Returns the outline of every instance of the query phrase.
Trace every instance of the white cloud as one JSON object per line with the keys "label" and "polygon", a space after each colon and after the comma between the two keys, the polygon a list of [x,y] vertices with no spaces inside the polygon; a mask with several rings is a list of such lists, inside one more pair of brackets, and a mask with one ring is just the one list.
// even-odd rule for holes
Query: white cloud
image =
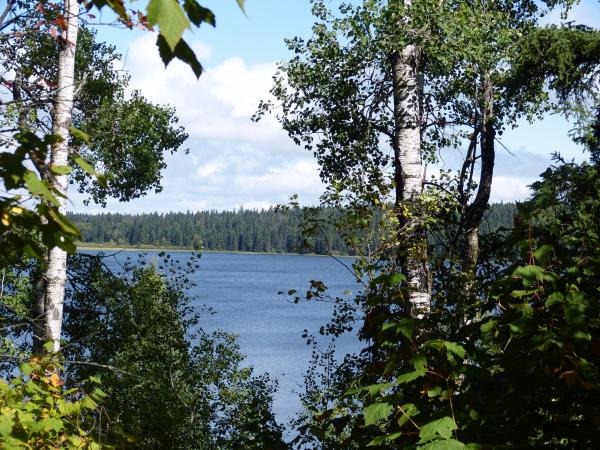
{"label": "white cloud", "polygon": [[[220,210],[239,208],[268,208],[275,205],[287,203],[291,194],[298,194],[302,203],[308,205],[316,204],[323,188],[318,175],[317,165],[307,153],[301,151],[293,158],[272,154],[251,146],[232,143],[213,143],[207,144],[196,150],[195,155],[176,154],[168,157],[163,183],[164,189],[160,194],[150,193],[145,197],[123,204],[109,200],[107,210],[113,212],[136,213],[156,211],[160,212],[215,209]],[[74,209],[83,212],[99,212],[99,208],[78,206]],[[75,200],[75,205],[80,204],[82,197],[76,193],[70,197]]]}
{"label": "white cloud", "polygon": [[492,202],[499,202],[522,201],[529,197],[531,192],[528,186],[533,183],[535,179],[521,177],[498,175],[494,177],[492,186],[491,199]]}
{"label": "white cloud", "polygon": [[210,46],[200,41],[194,41],[191,46],[198,59],[202,61],[210,60],[212,56],[213,50]]}
{"label": "white cloud", "polygon": [[[189,67],[176,59],[165,69],[155,49],[154,36],[148,33],[130,44],[127,67],[132,75],[131,88],[141,90],[146,97],[155,102],[174,106],[191,139],[197,141],[213,140],[218,141],[234,141],[254,144],[278,152],[286,152],[295,151],[295,147],[287,136],[281,129],[274,117],[268,116],[258,123],[253,123],[250,119],[256,110],[261,99],[268,99],[275,67],[274,63],[247,65],[241,57],[234,57],[227,59],[213,67],[208,67],[198,81]],[[203,55],[210,55],[211,49],[199,41],[191,45],[200,50],[200,60],[207,62]]]}
{"label": "white cloud", "polygon": [[218,161],[211,161],[207,163],[199,165],[196,169],[196,174],[201,177],[205,177],[216,174],[221,172],[223,166],[222,162]]}
{"label": "white cloud", "polygon": [[282,192],[294,193],[299,192],[312,196],[318,196],[322,190],[321,182],[318,176],[318,165],[312,160],[300,160],[279,166],[269,167],[265,172],[252,174],[248,176],[237,178],[234,183],[235,187],[243,191],[265,194],[272,190],[276,190]]}

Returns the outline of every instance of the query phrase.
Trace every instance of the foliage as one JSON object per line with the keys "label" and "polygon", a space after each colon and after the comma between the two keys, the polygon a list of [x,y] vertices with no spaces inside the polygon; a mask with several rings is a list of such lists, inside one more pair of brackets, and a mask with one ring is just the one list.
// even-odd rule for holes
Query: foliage
{"label": "foliage", "polygon": [[[75,75],[77,87],[73,108],[73,126],[70,147],[73,170],[70,179],[71,183],[77,185],[80,192],[89,194],[94,202],[104,204],[109,196],[125,201],[141,196],[150,189],[161,191],[161,172],[165,168],[164,153],[175,153],[188,137],[181,126],[177,126],[178,119],[173,108],[152,104],[136,90],[126,99],[125,94],[130,78],[116,68],[121,59],[113,46],[96,41],[96,33],[85,27],[80,28],[75,64]],[[57,59],[58,51],[56,43],[52,36],[26,32],[19,42],[21,51],[15,52],[9,44],[3,49],[4,57],[13,59],[8,63],[14,70],[29,74],[34,79],[56,80],[57,68],[51,62]],[[36,83],[23,81],[21,111],[27,113],[21,124],[33,132],[44,133],[47,117],[51,115],[53,104],[47,88]],[[36,165],[41,177],[45,177],[48,170],[46,159],[39,155]],[[37,17],[19,24],[25,32],[33,28]],[[103,175],[92,180],[89,176],[89,171]]]}
{"label": "foliage", "polygon": [[282,432],[270,409],[275,385],[266,375],[254,376],[251,369],[241,367],[242,356],[233,336],[223,332],[207,333],[198,327],[199,315],[189,306],[189,299],[182,291],[188,286],[190,273],[197,263],[194,258],[183,268],[171,264],[170,257],[163,255],[166,272],[173,274],[168,279],[153,266],[128,266],[121,276],[113,275],[104,268],[101,258],[88,255],[80,255],[72,260],[71,282],[66,305],[65,333],[67,341],[64,352],[66,359],[92,361],[99,365],[69,365],[67,372],[69,377],[82,382],[92,374],[101,378],[109,395],[104,406],[112,420],[105,432],[110,436],[121,427],[140,437],[137,445],[141,448],[224,448],[282,448]]}
{"label": "foliage", "polygon": [[100,105],[91,114],[87,114],[78,125],[81,130],[94,137],[88,144],[79,140],[79,153],[102,173],[106,181],[105,185],[89,177],[85,170],[77,169],[72,178],[72,182],[77,184],[80,193],[89,193],[94,202],[105,205],[107,197],[117,198],[121,201],[127,201],[144,195],[151,190],[158,192],[162,191],[162,172],[166,167],[165,154],[172,154],[179,150],[188,136],[178,124],[178,119],[173,108],[151,104],[136,90],[129,99],[103,99]]}
{"label": "foliage", "polygon": [[[53,75],[57,69],[55,51],[48,52],[48,47],[55,49],[60,40],[57,30],[66,27],[66,21],[59,4],[47,1],[31,2],[17,0],[7,2],[2,13],[1,30],[14,30],[2,40],[3,54],[3,71],[10,74],[16,66],[13,79],[4,81],[12,92],[14,101],[4,108],[2,120],[6,130],[19,132],[11,139],[2,139],[2,146],[19,147],[19,151],[2,152],[1,171],[5,187],[10,192],[0,198],[2,225],[0,230],[2,253],[0,265],[5,268],[23,252],[30,256],[40,257],[45,249],[57,246],[72,252],[79,233],[57,208],[56,193],[47,180],[47,173],[36,174],[23,165],[29,159],[35,167],[45,160],[47,146],[57,141],[46,128],[39,139],[30,133],[29,119],[38,115],[23,96],[26,91],[35,108],[40,102],[48,104],[48,93],[43,91],[52,86]],[[137,26],[150,30],[156,25],[159,30],[157,45],[162,59],[167,65],[173,58],[178,58],[190,66],[198,78],[202,72],[202,67],[193,51],[182,37],[186,29],[206,23],[216,26],[214,14],[194,0],[177,1],[169,0],[152,0],[147,7],[147,15],[129,8],[123,0],[82,1],[88,21],[96,17],[90,12],[95,5],[99,10],[107,6],[116,13],[122,23],[130,28]],[[152,138],[154,143],[150,144],[148,138],[135,156],[136,162],[144,160],[153,171],[135,185],[141,171],[117,172],[110,176],[116,181],[110,194],[115,195],[127,178],[135,187],[119,191],[122,198],[128,199],[139,195],[148,188],[161,189],[157,179],[163,166],[162,150],[173,151],[180,146],[186,136],[181,129],[170,128],[177,120],[171,118],[173,112],[167,108],[155,107],[137,97],[133,100],[123,103],[119,111],[138,112],[147,118],[154,119],[159,126]],[[107,72],[107,65],[99,68],[95,60],[81,65],[82,52],[78,51],[79,61],[76,69],[92,75],[93,80],[80,79],[86,91],[94,90],[108,98],[115,94],[115,75]],[[84,159],[76,156],[73,160],[79,182],[85,185],[90,182],[85,173],[97,177],[92,189],[94,200],[105,202],[105,179]],[[136,115],[121,117],[125,142],[112,140],[94,141],[102,148],[131,144],[131,126],[139,126],[131,120]],[[107,46],[89,41],[84,34],[80,48],[102,55],[112,68],[114,50]],[[25,90],[21,85],[26,79],[35,81]],[[106,113],[114,105],[103,101],[102,105]],[[70,172],[68,167],[53,167],[53,171]],[[148,151],[151,145],[161,149],[159,153]],[[22,65],[24,58],[30,58],[34,64]],[[87,137],[86,133],[72,132],[75,137]],[[37,117],[43,121],[49,117],[42,113]],[[238,5],[243,9],[243,0],[237,0]],[[88,118],[88,125],[97,121]],[[30,52],[23,52],[22,48],[30,48]],[[14,194],[17,189],[22,189],[22,193]],[[25,208],[27,202],[35,206]],[[114,169],[114,163],[106,168]],[[128,158],[124,154],[120,161]]]}
{"label": "foliage", "polygon": [[[511,74],[508,80],[507,87],[511,95],[526,98],[543,93],[545,89],[549,88],[557,94],[560,102],[592,95],[594,90],[593,86],[597,78],[596,67],[600,60],[600,41],[597,30],[582,25],[570,26],[559,26],[553,25],[533,30],[521,41],[518,57],[511,70]],[[556,106],[561,109],[561,104]]]}
{"label": "foliage", "polygon": [[[356,262],[357,278],[365,281],[365,292],[356,298],[354,321],[363,324],[358,336],[366,343],[362,353],[337,365],[335,386],[328,382],[314,390],[316,373],[309,374],[307,404],[296,443],[310,443],[318,448],[398,448],[595,447],[594,427],[587,417],[596,417],[594,344],[581,348],[568,341],[571,332],[593,339],[598,314],[591,299],[576,308],[590,314],[579,324],[584,330],[570,330],[572,309],[558,310],[558,317],[546,314],[546,295],[568,281],[553,266],[512,272],[521,266],[534,266],[527,252],[519,254],[512,245],[524,233],[523,222],[539,220],[540,210],[527,216],[525,205],[515,220],[516,230],[499,230],[484,241],[486,253],[475,259],[473,272],[466,281],[463,261],[457,258],[467,244],[463,236],[468,208],[476,203],[478,213],[486,212],[494,163],[494,143],[505,129],[523,118],[531,120],[552,109],[564,111],[573,106],[551,102],[553,92],[578,99],[592,97],[598,64],[597,53],[598,31],[583,28],[551,27],[536,29],[541,12],[539,3],[527,1],[505,2],[412,2],[408,10],[398,2],[361,2],[330,11],[324,1],[312,2],[316,21],[310,39],[295,38],[287,42],[295,57],[280,66],[272,91],[277,103],[263,103],[258,115],[276,110],[280,122],[294,141],[314,153],[320,165],[322,179],[330,184],[324,204],[346,205],[352,212],[343,217],[348,228],[380,230],[379,247]],[[433,291],[431,313],[411,317],[404,268],[398,266],[397,250],[403,245],[411,245],[411,236],[386,207],[390,185],[391,101],[390,54],[406,45],[407,37],[421,49],[424,90],[422,136],[430,160],[443,150],[469,144],[469,155],[455,177],[450,171],[431,181],[418,203],[432,244],[440,248],[430,257]],[[561,329],[564,366],[537,353],[547,329]],[[573,369],[579,350],[584,355],[588,395],[565,384],[558,374]],[[532,251],[557,244],[544,241],[541,236],[526,235]],[[516,288],[524,276],[539,278],[541,293],[527,285]],[[487,179],[475,182],[476,160],[487,166]],[[566,238],[567,212],[560,219],[555,238]],[[574,240],[597,235],[586,218],[586,228]],[[576,211],[579,200],[596,194],[582,188],[580,198],[570,198]],[[334,315],[333,328],[341,332],[348,325]],[[484,155],[483,136],[492,149]],[[571,2],[547,2],[548,6],[567,5]],[[516,319],[529,321],[521,331]],[[385,210],[380,217],[372,213],[376,207]],[[559,181],[559,175],[551,181],[545,177],[546,186]],[[481,215],[466,228],[480,225]],[[578,272],[572,282],[585,282]],[[489,191],[480,197],[484,181]],[[409,26],[397,27],[404,17]],[[571,243],[572,257],[579,249]],[[590,141],[593,132],[581,138]]]}
{"label": "foliage", "polygon": [[2,121],[7,130],[19,131],[13,138],[3,138],[2,147],[7,148],[1,155],[1,175],[8,194],[1,197],[3,216],[1,229],[3,251],[0,263],[5,267],[23,253],[40,258],[45,248],[60,247],[70,252],[74,251],[74,241],[80,237],[77,229],[58,209],[58,194],[48,180],[51,173],[71,174],[71,182],[77,183],[80,191],[89,193],[92,200],[104,204],[108,195],[124,200],[138,197],[150,189],[161,191],[161,173],[165,166],[163,154],[177,152],[187,137],[182,128],[176,126],[178,120],[171,108],[153,105],[135,91],[130,99],[124,100],[128,78],[117,71],[115,64],[121,59],[113,47],[96,41],[95,34],[85,27],[81,29],[75,69],[78,86],[75,99],[71,146],[71,167],[50,167],[47,161],[51,146],[60,139],[49,134],[48,119],[52,113],[51,85],[56,76],[57,45],[55,38],[36,29],[43,15],[39,13],[14,21],[23,33],[0,43],[4,69],[17,74],[10,93],[15,101],[8,106]]}
{"label": "foliage", "polygon": [[600,314],[598,274],[600,259],[600,230],[597,219],[600,212],[600,167],[596,164],[582,164],[566,163],[559,159],[557,166],[549,168],[533,186],[534,194],[520,209],[525,225],[516,230],[506,245],[517,245],[522,256],[493,287],[490,298],[502,312],[482,321],[482,338],[492,354],[485,367],[493,376],[491,381],[520,402],[499,401],[496,397],[487,403],[483,398],[484,414],[513,417],[513,421],[499,425],[496,432],[512,437],[515,446],[523,445],[572,448],[597,446],[600,438],[597,431],[600,411],[595,400],[600,392],[598,347],[600,343]]}
{"label": "foliage", "polygon": [[[374,447],[387,448],[595,448],[600,441],[598,430],[600,380],[598,347],[600,338],[598,265],[599,261],[600,167],[595,163],[566,163],[558,158],[556,166],[549,168],[533,186],[532,198],[519,206],[515,230],[496,236],[494,246],[482,257],[490,267],[479,274],[476,299],[459,316],[452,295],[459,296],[463,293],[444,289],[436,290],[431,314],[422,318],[410,318],[405,309],[401,274],[392,273],[381,275],[371,281],[364,300],[369,306],[360,335],[371,343],[363,352],[361,363],[353,365],[346,361],[337,367],[337,376],[341,378],[337,392],[320,390],[328,399],[300,432],[298,440],[312,438],[324,448]],[[452,284],[459,273],[439,271],[439,285]],[[590,149],[594,159],[598,150]]]}
{"label": "foliage", "polygon": [[[477,3],[428,1],[412,2],[408,8],[404,2],[370,1],[340,4],[337,11],[330,10],[325,1],[313,0],[312,5],[315,21],[310,38],[295,37],[286,41],[289,49],[294,55],[290,60],[279,65],[271,92],[275,100],[262,102],[255,120],[272,111],[294,142],[314,154],[319,164],[322,179],[330,184],[332,198],[345,192],[367,202],[380,201],[390,192],[389,167],[393,161],[392,148],[395,134],[391,106],[393,94],[391,56],[410,41],[416,41],[422,54],[419,68],[426,88],[422,101],[424,159],[434,161],[441,150],[460,146],[476,138],[481,125],[482,83],[486,76],[499,88],[494,125],[499,131],[522,115],[532,116],[540,111],[545,95],[520,96],[511,94],[505,87],[507,71],[520,51],[521,38],[535,25],[541,7],[532,1]],[[410,16],[410,27],[397,26]]]}
{"label": "foliage", "polygon": [[20,366],[20,374],[9,381],[0,380],[0,445],[7,449],[49,449],[53,448],[76,449],[104,449],[115,448],[101,438],[101,422],[96,421],[102,414],[100,406],[107,396],[99,386],[99,380],[95,378],[90,379],[92,393],[87,395],[77,388],[67,389],[57,370],[61,368],[56,359],[44,358],[34,358]]}
{"label": "foliage", "polygon": [[[0,196],[1,217],[0,222],[0,267],[6,267],[20,259],[23,254],[33,257],[42,257],[45,248],[58,246],[68,251],[74,251],[73,241],[79,237],[78,230],[58,209],[60,194],[46,181],[42,179],[26,165],[26,161],[31,153],[41,158],[47,154],[48,148],[56,139],[52,135],[41,139],[29,132],[24,132],[14,136],[18,146],[13,152],[0,152],[0,175],[5,189],[12,191],[22,191],[22,194]],[[28,207],[27,203],[33,203],[33,207]]]}

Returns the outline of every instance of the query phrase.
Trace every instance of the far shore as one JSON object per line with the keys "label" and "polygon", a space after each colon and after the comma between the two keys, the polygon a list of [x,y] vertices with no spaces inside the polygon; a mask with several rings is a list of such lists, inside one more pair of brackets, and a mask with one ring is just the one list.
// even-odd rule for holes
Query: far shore
{"label": "far shore", "polygon": [[[141,246],[126,246],[106,245],[95,243],[79,243],[76,250],[106,251],[116,252],[125,251],[133,251],[146,252],[150,251],[167,252],[185,252],[208,253],[250,254],[257,255],[279,255],[302,256],[325,257],[329,257],[332,255],[327,255],[312,253],[299,253],[277,252],[258,252],[244,251],[222,250],[208,250],[204,249],[200,250],[196,250],[192,248],[171,247]],[[333,254],[336,257],[352,257],[351,255]]]}

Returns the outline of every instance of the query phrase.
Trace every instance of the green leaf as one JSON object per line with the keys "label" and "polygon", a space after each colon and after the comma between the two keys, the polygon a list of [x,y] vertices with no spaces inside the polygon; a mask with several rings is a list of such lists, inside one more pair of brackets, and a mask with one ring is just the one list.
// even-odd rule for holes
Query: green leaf
{"label": "green leaf", "polygon": [[50,353],[53,352],[54,346],[54,344],[52,340],[48,341],[43,344],[43,348],[44,348],[46,352]]}
{"label": "green leaf", "polygon": [[438,396],[443,392],[441,387],[437,386],[427,390],[427,394],[429,398],[433,398]]}
{"label": "green leaf", "polygon": [[84,171],[90,175],[95,176],[97,173],[94,167],[87,161],[83,158],[77,155],[74,159],[75,163],[81,167]]}
{"label": "green leaf", "polygon": [[49,217],[57,224],[58,224],[62,231],[68,234],[74,235],[75,236],[79,236],[79,231],[75,225],[64,215],[60,213],[55,209],[49,207],[47,211]]}
{"label": "green leaf", "polygon": [[375,438],[370,442],[366,445],[369,446],[378,446],[383,444],[394,440],[398,438],[402,435],[402,432],[397,432],[384,436],[380,436]]}
{"label": "green leaf", "polygon": [[532,286],[536,281],[542,281],[543,279],[544,272],[542,268],[538,266],[534,265],[520,266],[514,272],[513,276],[522,278],[522,282],[524,287],[528,288]]}
{"label": "green leaf", "polygon": [[412,372],[406,373],[397,377],[395,382],[398,384],[402,384],[411,382],[425,375],[427,371],[426,365],[428,360],[423,356],[417,356],[411,359],[412,366],[416,369]]}
{"label": "green leaf", "polygon": [[375,278],[371,281],[371,285],[375,286],[376,285],[384,285],[389,287],[393,287],[401,283],[406,281],[407,279],[405,275],[401,273],[392,273],[390,274],[382,274]]}
{"label": "green leaf", "polygon": [[32,373],[33,369],[28,363],[24,363],[20,366],[20,370],[23,374],[28,376],[29,375]]}
{"label": "green leaf", "polygon": [[157,44],[161,58],[166,67],[174,58],[179,59],[189,65],[198,79],[203,72],[203,68],[192,49],[188,45],[185,40],[181,39],[174,50],[171,49],[162,35],[159,35],[157,39]]}
{"label": "green leaf", "polygon": [[374,396],[383,390],[390,388],[395,385],[391,383],[382,383],[380,384],[375,384],[367,386],[354,388],[347,390],[344,394],[344,396],[349,396],[363,392],[368,392],[370,396]]}
{"label": "green leaf", "polygon": [[92,176],[95,177],[98,183],[101,187],[106,188],[107,186],[107,181],[105,176],[96,171],[93,165],[80,156],[75,156],[73,159],[76,164],[80,167],[87,173]]}
{"label": "green leaf", "polygon": [[0,416],[0,436],[7,436],[11,434],[14,423],[13,417],[6,412],[3,412]]}
{"label": "green leaf", "polygon": [[45,420],[44,427],[44,431],[47,431],[52,430],[56,432],[60,431],[64,428],[64,424],[62,420],[58,418],[54,417],[50,417]]}
{"label": "green leaf", "polygon": [[81,130],[72,126],[69,129],[71,135],[81,140],[86,143],[90,143],[90,137],[88,134]]}
{"label": "green leaf", "polygon": [[406,373],[397,377],[396,382],[396,384],[403,384],[411,382],[425,375],[426,372],[423,370],[417,370],[412,372]]}
{"label": "green leaf", "polygon": [[72,172],[72,168],[69,166],[58,165],[55,165],[51,166],[51,171],[56,174],[59,175],[66,175]]}
{"label": "green leaf", "polygon": [[180,4],[175,0],[150,0],[147,7],[147,14],[148,22],[152,25],[158,25],[161,34],[170,49],[174,52],[178,44],[182,39],[183,32],[190,27],[190,22],[186,17]]}
{"label": "green leaf", "polygon": [[407,280],[406,276],[404,274],[400,273],[394,273],[390,275],[388,281],[387,279],[388,286],[392,287],[397,285]]}
{"label": "green leaf", "polygon": [[102,399],[107,397],[109,395],[103,391],[103,390],[99,388],[95,388],[94,393],[93,395],[98,399]]}
{"label": "green leaf", "polygon": [[441,418],[423,425],[421,427],[419,434],[420,439],[419,444],[423,444],[438,438],[449,439],[452,437],[452,432],[458,428],[454,420],[450,417],[446,416],[446,417]]}
{"label": "green leaf", "polygon": [[466,354],[464,347],[454,342],[445,341],[444,344],[446,348],[448,353],[457,356],[461,359],[464,359]]}
{"label": "green leaf", "polygon": [[382,331],[386,331],[392,329],[397,333],[401,333],[403,335],[408,339],[412,339],[416,325],[418,321],[411,319],[402,319],[398,322],[393,322],[385,323],[382,327]]}
{"label": "green leaf", "polygon": [[479,420],[479,416],[478,412],[474,409],[470,409],[469,412],[469,417],[473,420]]}
{"label": "green leaf", "polygon": [[90,409],[91,410],[95,410],[98,406],[98,405],[94,400],[89,397],[84,397],[80,402],[82,408]]}
{"label": "green leaf", "polygon": [[483,323],[480,327],[482,333],[488,333],[494,329],[498,322],[498,321],[493,319]]}
{"label": "green leaf", "polygon": [[216,27],[216,21],[215,16],[211,10],[200,5],[194,0],[185,0],[184,4],[183,6],[186,12],[189,19],[194,25],[199,26],[204,22]]}
{"label": "green leaf", "polygon": [[540,264],[545,265],[554,252],[554,248],[550,245],[542,245],[542,246],[533,252],[534,259]]}
{"label": "green leaf", "polygon": [[50,190],[44,181],[38,178],[33,172],[29,171],[23,177],[28,190],[32,195],[38,196],[51,203],[58,207],[59,203],[54,194]]}
{"label": "green leaf", "polygon": [[363,409],[365,425],[371,425],[375,424],[381,420],[387,418],[394,408],[389,403],[376,403],[368,406]]}
{"label": "green leaf", "polygon": [[428,443],[422,446],[419,446],[418,449],[423,450],[462,450],[466,448],[464,444],[454,439],[445,439],[443,440],[436,440]]}
{"label": "green leaf", "polygon": [[404,425],[409,422],[410,418],[420,413],[418,409],[413,403],[409,403],[401,406],[403,413],[399,416],[397,422],[400,428]]}

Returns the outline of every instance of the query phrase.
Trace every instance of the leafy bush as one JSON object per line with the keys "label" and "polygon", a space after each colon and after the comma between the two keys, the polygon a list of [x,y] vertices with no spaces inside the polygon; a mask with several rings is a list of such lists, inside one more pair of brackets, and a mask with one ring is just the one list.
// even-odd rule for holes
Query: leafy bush
{"label": "leafy bush", "polygon": [[106,393],[100,388],[98,379],[92,377],[89,381],[93,386],[92,394],[86,395],[78,388],[67,389],[59,374],[60,365],[50,358],[32,358],[29,362],[21,364],[20,374],[8,382],[0,379],[0,445],[6,449],[48,449],[52,448],[79,449],[89,449],[114,448],[102,441],[101,422],[96,420],[102,414],[99,405],[106,399]]}

